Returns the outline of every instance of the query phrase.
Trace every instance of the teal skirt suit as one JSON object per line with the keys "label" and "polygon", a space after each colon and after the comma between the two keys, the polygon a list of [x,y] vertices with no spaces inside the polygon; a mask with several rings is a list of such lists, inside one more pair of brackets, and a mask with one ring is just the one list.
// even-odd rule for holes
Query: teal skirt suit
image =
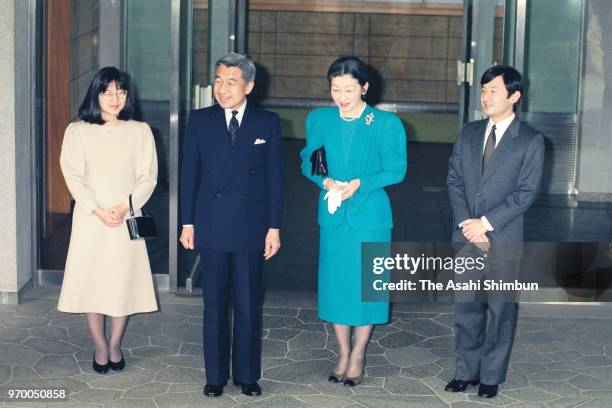
{"label": "teal skirt suit", "polygon": [[[318,311],[320,319],[337,324],[356,326],[387,323],[389,318],[389,306],[388,297],[383,301],[361,301],[361,244],[365,242],[390,242],[393,224],[391,206],[384,187],[401,182],[404,178],[406,170],[406,136],[402,123],[396,115],[367,106],[360,117],[349,122],[341,118],[337,107],[323,107],[310,112],[306,120],[306,147],[300,152],[302,173],[321,188],[318,200],[318,223],[320,227],[319,269],[318,282]],[[323,183],[325,177],[311,175],[311,165],[309,161],[312,151],[325,146],[329,177],[335,180],[348,182],[353,179],[360,179],[360,187],[352,198],[344,201],[333,215],[328,212]]]}

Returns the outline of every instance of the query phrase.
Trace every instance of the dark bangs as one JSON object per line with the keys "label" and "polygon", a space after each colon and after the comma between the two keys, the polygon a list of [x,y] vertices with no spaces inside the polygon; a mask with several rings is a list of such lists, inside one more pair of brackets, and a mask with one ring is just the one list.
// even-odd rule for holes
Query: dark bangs
{"label": "dark bangs", "polygon": [[130,94],[128,90],[129,78],[126,74],[114,67],[104,67],[97,72],[90,82],[87,92],[79,108],[79,115],[80,119],[86,122],[96,124],[103,124],[105,123],[101,116],[101,109],[99,103],[99,94],[103,93],[107,90],[111,83],[115,82],[118,89],[128,91],[124,107],[119,113],[118,118],[122,120],[128,120],[132,118],[134,112],[133,105],[130,98]]}
{"label": "dark bangs", "polygon": [[355,78],[362,87],[369,81],[369,74],[367,65],[357,57],[353,56],[345,56],[347,57],[342,57],[333,62],[329,68],[327,74],[327,78],[330,85],[333,78],[338,76],[342,76],[348,74]]}

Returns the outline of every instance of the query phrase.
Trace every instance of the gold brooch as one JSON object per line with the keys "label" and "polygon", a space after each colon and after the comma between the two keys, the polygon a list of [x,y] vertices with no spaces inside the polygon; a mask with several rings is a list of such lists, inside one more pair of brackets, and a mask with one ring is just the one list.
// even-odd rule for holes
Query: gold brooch
{"label": "gold brooch", "polygon": [[374,112],[372,112],[367,115],[366,115],[365,119],[366,125],[370,125],[374,120]]}

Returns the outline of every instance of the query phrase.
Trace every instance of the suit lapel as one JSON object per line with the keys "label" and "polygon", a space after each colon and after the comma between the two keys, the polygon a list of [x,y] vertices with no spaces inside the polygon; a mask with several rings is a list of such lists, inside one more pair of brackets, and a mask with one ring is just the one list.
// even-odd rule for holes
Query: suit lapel
{"label": "suit lapel", "polygon": [[215,138],[218,144],[218,140],[229,140],[227,125],[225,118],[225,113],[223,108],[218,105],[214,105],[213,120],[212,124],[213,128],[209,130]]}
{"label": "suit lapel", "polygon": [[349,180],[355,178],[360,169],[364,157],[363,150],[371,148],[370,140],[367,133],[376,126],[375,117],[373,116],[369,126],[365,122],[366,116],[370,114],[374,115],[373,108],[366,104],[366,108],[358,120],[357,127],[350,143],[349,149],[347,157],[352,161],[348,162],[345,162],[346,175]]}
{"label": "suit lapel", "polygon": [[257,116],[253,114],[253,109],[248,102],[247,104],[240,127],[238,138],[234,147],[234,156],[236,156],[240,159],[245,159],[252,148],[257,136],[257,132],[255,130],[257,123]]}
{"label": "suit lapel", "polygon": [[482,120],[480,125],[477,131],[476,137],[473,138],[473,142],[471,148],[471,162],[477,164],[476,166],[472,166],[473,172],[473,177],[475,181],[476,179],[476,184],[480,184],[482,176],[482,170],[483,150],[485,134],[488,120]]}
{"label": "suit lapel", "polygon": [[[234,146],[232,148],[228,138],[229,153],[225,173],[220,182],[220,187],[224,186],[247,160],[250,152],[257,137],[256,126],[257,128],[257,116],[253,114],[253,109],[248,102],[240,125],[239,133]],[[227,134],[227,129],[225,133]]]}
{"label": "suit lapel", "polygon": [[218,105],[214,105],[217,107],[214,113],[212,124],[212,129],[210,129],[211,136],[213,139],[213,145],[215,150],[213,159],[215,162],[215,168],[220,169],[216,184],[218,189],[222,186],[222,182],[227,176],[230,169],[229,164],[231,160],[232,150],[227,127],[227,123],[225,117],[225,110]]}
{"label": "suit lapel", "polygon": [[[337,107],[335,111],[337,116],[332,120],[329,121],[329,125],[326,130],[328,137],[326,137],[326,144],[328,144],[328,148],[326,148],[327,158],[329,167],[332,167],[336,170],[333,175],[329,175],[337,180],[344,181],[347,177],[347,168],[345,163],[342,143],[341,138],[341,130],[342,120],[340,117],[339,109]],[[330,161],[333,161],[334,165],[331,166]]]}
{"label": "suit lapel", "polygon": [[517,117],[515,118],[507,129],[500,142],[494,151],[485,168],[484,174],[482,175],[481,184],[486,182],[487,180],[497,169],[512,152],[514,145],[514,139],[518,134],[520,123]]}

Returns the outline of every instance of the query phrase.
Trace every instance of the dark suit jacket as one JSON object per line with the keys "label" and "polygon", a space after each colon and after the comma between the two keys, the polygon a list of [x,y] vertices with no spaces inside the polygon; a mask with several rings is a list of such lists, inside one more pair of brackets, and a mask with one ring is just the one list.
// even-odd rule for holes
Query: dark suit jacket
{"label": "dark suit jacket", "polygon": [[263,248],[268,228],[281,228],[284,153],[278,115],[247,103],[235,146],[231,147],[224,111],[219,105],[192,111],[189,118],[183,148],[181,172],[181,224],[195,224],[195,246],[230,252],[250,251]]}
{"label": "dark suit jacket", "polygon": [[[466,124],[458,135],[449,164],[447,182],[452,210],[454,227],[466,219],[478,218],[485,216],[495,230],[487,233],[492,243],[507,242],[523,242],[523,215],[533,202],[536,196],[543,170],[545,147],[543,137],[526,124],[515,118],[500,141],[482,174],[483,146],[488,119]],[[465,238],[459,229],[453,228],[453,242],[466,242]]]}

